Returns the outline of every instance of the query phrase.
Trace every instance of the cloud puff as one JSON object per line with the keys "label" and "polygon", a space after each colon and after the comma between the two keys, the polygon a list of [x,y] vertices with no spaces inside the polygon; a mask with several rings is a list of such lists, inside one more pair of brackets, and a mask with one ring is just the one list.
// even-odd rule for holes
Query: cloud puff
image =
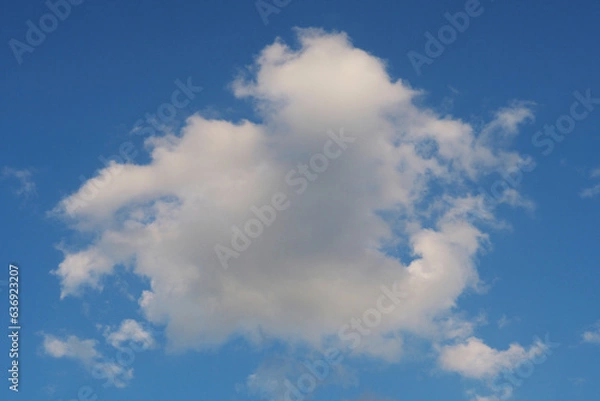
{"label": "cloud puff", "polygon": [[[84,288],[102,289],[102,278],[115,273],[115,266],[123,266],[152,283],[138,301],[147,320],[165,327],[171,350],[219,346],[238,334],[254,341],[268,337],[320,346],[326,341],[334,341],[340,325],[361,314],[378,296],[381,285],[399,282],[407,289],[407,300],[375,328],[364,351],[384,349],[392,337],[401,342],[402,331],[430,337],[446,329],[438,321],[452,314],[459,295],[480,285],[475,260],[489,238],[482,228],[495,219],[477,191],[486,176],[525,163],[525,158],[506,147],[520,125],[532,119],[528,103],[512,103],[479,129],[458,118],[443,117],[419,105],[420,92],[388,75],[383,61],[352,45],[346,34],[307,29],[297,31],[299,44],[295,49],[278,40],[263,50],[245,76],[237,77],[231,86],[235,96],[252,101],[261,122],[217,120],[194,115],[180,133],[146,140],[151,157],[148,165],[112,164],[56,206],[55,212],[69,218],[74,229],[95,235],[97,239],[86,248],[65,252],[64,258],[54,273],[60,280],[63,297],[81,295]],[[506,203],[519,204],[517,192],[500,196]],[[224,269],[217,249],[226,249],[228,269]]]}
{"label": "cloud puff", "polygon": [[124,344],[137,343],[136,347],[145,350],[155,347],[155,341],[152,334],[148,331],[138,322],[132,319],[127,319],[122,321],[118,329],[115,331],[108,329],[105,332],[105,336],[108,343],[117,349],[122,348]]}
{"label": "cloud puff", "polygon": [[457,373],[466,378],[481,381],[487,389],[488,395],[483,396],[473,389],[466,391],[472,401],[498,401],[510,399],[513,392],[513,386],[507,383],[499,384],[498,381],[515,375],[522,378],[529,377],[535,364],[543,363],[552,353],[552,349],[561,345],[551,342],[547,334],[544,341],[534,336],[534,343],[527,349],[516,343],[511,344],[506,350],[499,350],[487,345],[479,338],[471,337],[451,345],[439,347],[438,365],[445,371]]}
{"label": "cloud puff", "polygon": [[124,387],[133,377],[133,369],[128,369],[117,363],[107,360],[97,349],[98,344],[96,340],[90,339],[82,339],[72,335],[62,339],[45,333],[42,346],[45,354],[55,358],[66,358],[75,360],[82,364],[87,371],[92,374],[94,378],[106,380],[105,385],[113,385],[117,387]]}
{"label": "cloud puff", "polygon": [[7,179],[11,178],[16,179],[19,183],[19,187],[13,190],[17,196],[29,197],[35,195],[36,195],[36,187],[35,183],[32,178],[32,172],[27,169],[17,169],[8,167],[4,167],[0,173],[0,179]]}
{"label": "cloud puff", "polygon": [[[592,198],[600,194],[600,184],[596,184],[596,185],[583,189],[580,193],[580,197],[585,198]],[[600,177],[600,168],[598,168],[591,171],[590,176],[592,178],[596,178]]]}
{"label": "cloud puff", "polygon": [[594,325],[594,327],[589,330],[585,331],[582,335],[583,342],[595,344],[600,344],[600,322],[599,322]]}
{"label": "cloud puff", "polygon": [[63,340],[50,335],[44,335],[43,347],[46,354],[55,358],[69,358],[88,363],[101,356],[96,349],[97,344],[95,340],[81,340],[75,336],[70,336]]}
{"label": "cloud puff", "polygon": [[474,337],[470,337],[463,343],[443,347],[440,354],[439,361],[440,366],[445,370],[455,372],[465,377],[475,379],[493,378],[499,374],[502,370],[511,370],[518,366],[524,362],[540,356],[544,353],[545,349],[544,345],[540,342],[536,343],[528,350],[517,344],[511,344],[507,350],[501,351],[488,346],[481,339]]}
{"label": "cloud puff", "polygon": [[593,186],[588,188],[583,189],[580,193],[581,198],[592,198],[600,194],[600,184],[597,184]]}
{"label": "cloud puff", "polygon": [[303,388],[306,393],[308,388],[303,387],[302,381],[311,375],[315,380],[315,386],[308,393],[315,392],[318,386],[337,385],[346,387],[351,386],[356,386],[358,382],[355,371],[341,364],[335,363],[331,364],[324,362],[322,355],[311,355],[304,353],[299,357],[279,356],[266,359],[254,372],[248,376],[244,384],[238,384],[236,387],[239,392],[245,391],[250,395],[266,400],[290,399],[293,392],[297,392],[299,387]]}

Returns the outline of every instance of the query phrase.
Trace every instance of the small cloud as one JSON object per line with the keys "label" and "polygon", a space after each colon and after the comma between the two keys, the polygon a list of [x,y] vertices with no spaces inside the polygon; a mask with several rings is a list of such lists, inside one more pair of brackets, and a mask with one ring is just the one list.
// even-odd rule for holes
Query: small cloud
{"label": "small cloud", "polygon": [[43,387],[42,390],[46,396],[47,395],[49,397],[53,397],[57,390],[57,389],[56,385],[47,385]]}
{"label": "small cloud", "polygon": [[320,373],[319,386],[338,385],[344,387],[355,386],[357,382],[355,372],[341,364],[330,364],[324,360],[324,356],[316,354],[308,355],[304,354],[302,358],[298,355],[275,356],[264,361],[246,379],[245,383],[238,383],[235,390],[240,393],[246,392],[249,396],[266,401],[289,399],[288,397],[298,391],[299,379],[308,372],[317,369]]}
{"label": "small cloud", "polygon": [[[580,193],[580,197],[585,198],[592,198],[600,194],[600,184],[597,184],[593,186],[588,188],[583,189]],[[590,177],[593,178],[591,179],[600,177],[600,168],[595,168],[597,169],[593,169],[590,173]]]}
{"label": "small cloud", "polygon": [[452,92],[452,93],[456,95],[460,94],[460,91],[454,87],[450,85],[448,85],[448,87]]}
{"label": "small cloud", "polygon": [[575,378],[571,378],[568,380],[576,386],[580,386],[583,385],[586,381],[586,379],[582,377],[579,377]]}
{"label": "small cloud", "polygon": [[119,328],[115,331],[108,329],[105,332],[105,336],[109,344],[118,349],[122,348],[127,343],[133,342],[137,343],[142,350],[146,350],[155,347],[155,341],[151,333],[144,328],[140,323],[132,319],[125,319],[121,324]]}
{"label": "small cloud", "polygon": [[496,377],[501,371],[513,369],[522,363],[544,354],[546,347],[543,343],[536,341],[528,350],[518,344],[511,344],[507,350],[498,350],[488,346],[480,339],[475,337],[471,337],[462,343],[443,347],[439,359],[439,363],[441,368],[447,371],[457,373],[467,378],[478,379],[487,379]]}
{"label": "small cloud", "polygon": [[585,331],[582,335],[582,338],[583,342],[587,343],[596,344],[600,344],[600,321],[599,321],[589,330]]}
{"label": "small cloud", "polygon": [[472,389],[467,391],[467,395],[469,395],[471,401],[502,401],[507,399],[512,396],[512,390],[506,386],[501,394],[493,394],[485,396],[478,395],[476,391]]}
{"label": "small cloud", "polygon": [[44,334],[42,347],[45,354],[51,357],[59,359],[65,358],[74,360],[78,362],[95,378],[102,379],[107,379],[103,386],[113,385],[117,387],[125,387],[127,383],[133,376],[133,369],[127,369],[120,364],[108,360],[96,349],[98,344],[96,340],[90,339],[81,339],[76,336],[72,335],[62,339],[52,335]]}
{"label": "small cloud", "polygon": [[27,169],[17,169],[8,167],[4,167],[0,173],[0,180],[15,179],[19,182],[19,186],[12,191],[18,196],[22,196],[28,198],[37,194],[35,182],[32,179],[32,171]]}
{"label": "small cloud", "polygon": [[507,318],[507,316],[506,315],[502,315],[502,317],[498,320],[497,324],[500,329],[505,327],[512,322],[511,321],[511,320]]}
{"label": "small cloud", "polygon": [[580,196],[583,198],[592,198],[600,194],[600,184],[597,184],[592,187],[591,187],[584,189],[580,192]]}
{"label": "small cloud", "polygon": [[533,110],[535,103],[530,101],[513,101],[510,105],[499,110],[495,114],[493,120],[484,126],[479,139],[484,143],[488,143],[493,137],[497,140],[505,140],[514,137],[519,131],[519,127],[523,124],[535,121]]}
{"label": "small cloud", "polygon": [[81,340],[75,336],[70,336],[63,340],[51,335],[45,335],[44,337],[43,346],[45,353],[50,356],[56,358],[69,358],[78,360],[86,364],[100,356],[96,349],[97,342],[94,340]]}

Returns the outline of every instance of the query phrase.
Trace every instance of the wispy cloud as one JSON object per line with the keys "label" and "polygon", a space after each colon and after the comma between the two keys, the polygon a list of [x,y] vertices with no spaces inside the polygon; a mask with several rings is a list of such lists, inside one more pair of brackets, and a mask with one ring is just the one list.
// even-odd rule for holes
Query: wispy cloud
{"label": "wispy cloud", "polygon": [[580,193],[581,198],[592,198],[600,194],[600,184],[597,184],[593,186],[588,188],[583,189]]}
{"label": "wispy cloud", "polygon": [[497,324],[499,328],[503,328],[510,324],[511,322],[511,321],[506,315],[502,315],[502,317],[498,320]]}
{"label": "wispy cloud", "polygon": [[28,169],[17,169],[8,167],[4,167],[0,173],[0,179],[4,180],[8,179],[12,179],[18,181],[19,185],[17,188],[13,189],[14,193],[18,196],[22,196],[27,198],[33,196],[37,194],[36,185],[32,178],[32,171]]}
{"label": "wispy cloud", "polygon": [[600,321],[593,326],[593,327],[586,331],[582,334],[582,338],[583,342],[587,343],[596,344],[600,344]]}
{"label": "wispy cloud", "polygon": [[97,350],[98,342],[92,339],[81,339],[76,336],[72,335],[65,338],[60,338],[49,334],[45,334],[42,346],[45,354],[54,358],[65,358],[74,360],[78,362],[91,374],[96,378],[101,379],[106,379],[105,386],[112,385],[118,387],[122,387],[126,386],[127,382],[133,378],[133,369],[127,369],[117,363],[109,360],[105,357]]}
{"label": "wispy cloud", "polygon": [[[583,189],[580,193],[580,197],[585,198],[592,198],[600,194],[600,183],[595,185],[594,186]],[[591,179],[592,178],[596,178],[600,177],[600,168],[595,168],[597,169],[592,170],[590,174]]]}

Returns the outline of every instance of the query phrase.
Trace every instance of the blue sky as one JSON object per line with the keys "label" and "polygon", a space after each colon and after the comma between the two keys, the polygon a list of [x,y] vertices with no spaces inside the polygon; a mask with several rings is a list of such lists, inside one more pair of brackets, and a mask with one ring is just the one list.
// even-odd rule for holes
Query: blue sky
{"label": "blue sky", "polygon": [[[0,165],[1,260],[7,271],[0,276],[1,308],[7,310],[8,263],[20,266],[20,378],[18,394],[3,385],[1,399],[84,400],[305,400],[389,401],[434,399],[478,401],[592,399],[599,396],[600,327],[598,254],[600,79],[596,71],[599,4],[588,0],[575,5],[559,1],[324,1],[205,2],[152,0],[141,3],[41,1],[4,2],[1,25],[5,47],[0,58],[3,142]],[[0,340],[4,378],[10,365],[8,336]],[[62,18],[48,17],[52,7]]]}

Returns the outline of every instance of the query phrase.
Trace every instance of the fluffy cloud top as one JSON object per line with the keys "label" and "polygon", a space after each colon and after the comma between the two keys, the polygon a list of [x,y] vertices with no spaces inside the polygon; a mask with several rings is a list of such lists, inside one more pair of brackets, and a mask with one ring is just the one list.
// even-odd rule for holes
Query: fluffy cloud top
{"label": "fluffy cloud top", "polygon": [[[406,332],[432,337],[447,329],[438,320],[451,314],[459,296],[480,283],[474,259],[488,238],[481,224],[495,220],[476,189],[487,175],[521,164],[525,159],[507,148],[509,141],[532,116],[528,103],[513,103],[499,111],[486,125],[477,128],[459,118],[441,116],[415,102],[421,94],[402,81],[390,78],[383,61],[353,46],[345,34],[308,29],[298,31],[299,45],[294,49],[278,40],[263,50],[246,76],[238,77],[231,86],[236,97],[251,100],[262,122],[216,120],[193,115],[179,134],[148,138],[151,160],[147,165],[112,164],[59,204],[55,211],[71,217],[74,229],[94,233],[98,239],[82,250],[67,251],[55,274],[61,281],[62,297],[80,295],[85,288],[102,288],[102,279],[121,265],[152,283],[138,301],[148,321],[164,326],[172,349],[216,347],[237,334],[254,341],[266,337],[319,345],[336,335],[340,325],[361,314],[378,298],[380,285],[398,282],[407,290],[406,302],[374,328],[364,352],[375,354]],[[249,235],[259,231],[255,211],[276,203],[282,205],[272,222],[262,223],[262,235]],[[227,250],[228,269],[224,269],[215,247]],[[515,190],[500,199],[506,203],[519,204]],[[491,353],[473,340],[469,345],[485,356]],[[514,347],[504,356],[511,360],[522,352]],[[481,367],[488,372],[497,368],[492,364]],[[241,230],[250,242],[239,239]],[[404,252],[384,252],[394,247]]]}
{"label": "fluffy cloud top", "polygon": [[144,350],[154,347],[155,341],[151,333],[144,328],[139,322],[131,319],[124,320],[116,331],[107,330],[105,334],[107,342],[115,348],[121,348],[125,345],[129,344],[132,342],[138,345],[135,346]]}

